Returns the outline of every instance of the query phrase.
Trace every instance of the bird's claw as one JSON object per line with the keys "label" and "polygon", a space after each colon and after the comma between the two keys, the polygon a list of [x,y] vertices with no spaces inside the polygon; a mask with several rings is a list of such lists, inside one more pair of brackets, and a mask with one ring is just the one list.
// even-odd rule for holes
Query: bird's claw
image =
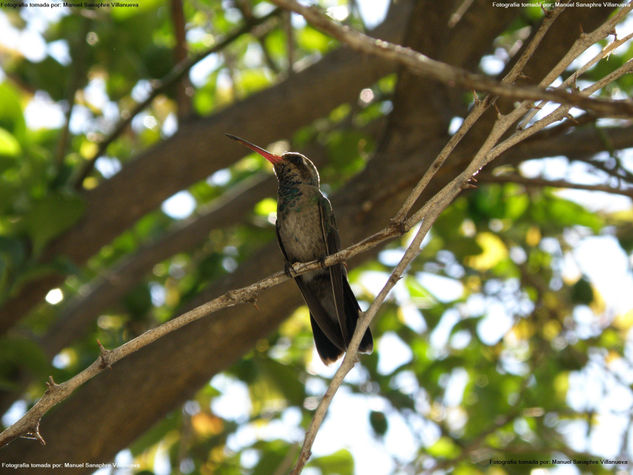
{"label": "bird's claw", "polygon": [[320,258],[319,257],[318,261],[320,265],[321,269],[326,269],[327,267],[325,261],[325,256]]}
{"label": "bird's claw", "polygon": [[288,262],[287,261],[284,265],[284,272],[288,277],[293,279],[297,277],[297,273],[294,268],[294,264],[292,264]]}

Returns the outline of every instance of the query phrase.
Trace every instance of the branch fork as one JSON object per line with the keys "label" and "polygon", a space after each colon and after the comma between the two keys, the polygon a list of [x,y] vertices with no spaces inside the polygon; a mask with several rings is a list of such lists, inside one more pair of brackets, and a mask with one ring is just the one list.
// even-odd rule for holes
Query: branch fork
{"label": "branch fork", "polygon": [[97,340],[100,352],[99,361],[99,369],[111,369],[114,362],[112,356],[112,351],[105,348],[99,340]]}

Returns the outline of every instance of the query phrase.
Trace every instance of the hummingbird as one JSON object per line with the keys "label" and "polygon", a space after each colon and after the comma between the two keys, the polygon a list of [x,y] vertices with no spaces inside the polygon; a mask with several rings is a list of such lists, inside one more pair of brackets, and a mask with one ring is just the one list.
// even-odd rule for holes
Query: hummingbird
{"label": "hummingbird", "polygon": [[[276,232],[278,243],[285,260],[286,273],[294,279],[308,307],[315,345],[320,358],[326,364],[336,361],[347,349],[357,324],[360,308],[348,281],[345,266],[341,263],[292,277],[289,269],[294,263],[320,260],[340,250],[340,239],[330,201],[321,193],[319,173],[312,161],[300,153],[292,152],[276,155],[235,135],[225,134],[230,138],[238,142],[262,156],[273,165],[278,184]],[[371,332],[367,329],[360,343],[359,350],[368,354],[374,348]]]}

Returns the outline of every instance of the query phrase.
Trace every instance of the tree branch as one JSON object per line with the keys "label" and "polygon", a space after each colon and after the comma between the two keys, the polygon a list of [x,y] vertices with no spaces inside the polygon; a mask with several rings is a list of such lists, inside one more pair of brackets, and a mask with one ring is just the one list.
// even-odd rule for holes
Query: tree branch
{"label": "tree branch", "polygon": [[544,187],[563,188],[583,190],[594,191],[599,191],[613,194],[617,194],[633,198],[633,188],[627,189],[614,188],[608,185],[597,184],[595,185],[575,183],[564,180],[551,180],[540,178],[530,178],[515,174],[504,174],[500,175],[484,174],[477,175],[477,182],[488,183],[515,183],[524,185],[528,187]]}
{"label": "tree branch", "polygon": [[[439,154],[432,163],[424,175],[417,184],[400,209],[393,219],[397,222],[403,220],[426,188],[435,174],[441,167],[448,157],[463,138],[491,104],[494,102],[494,98],[489,96],[483,101],[476,100],[476,103],[472,110],[464,120],[456,133],[452,136]],[[528,46],[524,51],[509,73],[502,79],[501,83],[511,83],[515,81],[531,57],[545,35],[563,9],[559,8],[548,15],[544,21]]]}
{"label": "tree branch", "polygon": [[[612,100],[594,99],[557,89],[546,89],[541,87],[509,85],[432,59],[420,53],[405,47],[382,40],[378,40],[331,20],[315,7],[305,7],[293,0],[272,0],[275,4],[298,13],[317,28],[360,52],[378,55],[386,59],[398,62],[420,76],[437,80],[445,84],[460,86],[468,90],[480,90],[498,96],[522,100],[545,100],[577,107],[593,112],[600,116],[617,117],[633,117],[633,103],[625,100],[620,101]],[[620,20],[633,6],[629,5],[621,9],[616,17]]]}
{"label": "tree branch", "polygon": [[[171,18],[173,25],[176,44],[174,48],[174,56],[176,64],[180,64],[187,60],[187,50],[186,33],[184,12],[182,0],[170,0]],[[177,84],[177,115],[180,122],[188,117],[192,111],[192,105],[190,96],[188,90],[192,87],[188,77],[183,75],[179,80]],[[247,22],[252,29],[253,25]],[[258,19],[253,19],[254,21],[258,21]]]}
{"label": "tree branch", "polygon": [[87,46],[86,36],[92,21],[87,17],[82,17],[80,31],[78,32],[75,44],[76,52],[73,62],[77,67],[74,67],[70,76],[68,87],[67,106],[65,122],[62,128],[56,152],[55,161],[61,172],[61,166],[63,165],[66,152],[70,138],[70,123],[76,100],[76,95],[80,85],[82,76],[85,72],[86,67],[84,58]]}
{"label": "tree branch", "polygon": [[41,340],[41,345],[47,355],[53,356],[71,342],[83,335],[99,314],[112,305],[149,272],[156,263],[168,258],[178,252],[182,252],[193,247],[208,238],[209,230],[229,227],[240,222],[257,201],[269,195],[273,188],[274,177],[258,175],[230,189],[197,216],[176,225],[154,242],[148,243],[82,288],[78,293],[60,312],[53,325]]}
{"label": "tree branch", "polygon": [[[58,384],[50,378],[47,390],[42,397],[21,419],[0,434],[0,447],[20,436],[31,433],[39,434],[39,421],[50,409],[67,398],[79,387],[118,361],[170,333],[221,309],[231,307],[241,303],[254,302],[260,293],[289,279],[284,272],[280,271],[248,286],[226,292],[222,295],[187,312],[176,318],[148,331],[112,350],[102,348],[100,357],[88,367],[64,383]],[[293,265],[293,273],[297,275],[345,261],[352,257],[375,247],[384,241],[402,234],[405,230],[392,226],[386,228],[363,240],[345,249],[325,258],[322,262],[318,260]],[[43,438],[38,434],[38,439],[43,443]]]}

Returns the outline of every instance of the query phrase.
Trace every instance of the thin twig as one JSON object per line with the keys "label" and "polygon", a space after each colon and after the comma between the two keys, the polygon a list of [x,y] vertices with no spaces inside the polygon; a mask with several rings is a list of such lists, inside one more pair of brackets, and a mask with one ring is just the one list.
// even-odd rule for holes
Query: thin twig
{"label": "thin twig", "polygon": [[311,448],[319,428],[326,414],[332,399],[348,373],[356,363],[359,344],[366,330],[390,291],[400,279],[405,270],[413,259],[419,254],[422,241],[436,218],[444,208],[443,206],[434,206],[432,212],[430,210],[401,260],[391,274],[386,283],[368,309],[359,320],[352,339],[347,349],[343,360],[332,379],[316,410],[304,440],[297,464],[291,474],[296,475],[300,474],[311,454]]}
{"label": "thin twig", "polygon": [[617,194],[633,198],[633,188],[627,189],[620,189],[605,185],[595,184],[597,185],[583,184],[570,182],[566,180],[551,180],[540,178],[530,178],[515,174],[504,174],[500,175],[480,174],[477,178],[478,182],[487,183],[514,183],[521,184],[526,186],[543,187],[564,188],[593,191],[599,191],[613,194]]}
{"label": "thin twig", "polygon": [[[85,369],[64,383],[57,384],[52,382],[45,393],[27,413],[18,421],[0,434],[0,447],[18,437],[31,433],[40,433],[35,431],[43,414],[68,397],[79,387],[94,377],[106,368],[111,366],[123,358],[162,337],[184,326],[219,310],[240,304],[252,302],[261,292],[289,279],[284,272],[280,271],[251,285],[230,291],[185,313],[180,316],[146,332],[116,348],[109,350],[103,348],[98,359]],[[293,275],[300,275],[311,270],[321,269],[324,263],[327,267],[347,260],[352,257],[375,247],[385,241],[402,234],[402,230],[390,226],[359,242],[345,249],[325,258],[323,262],[319,260],[293,265]]]}
{"label": "thin twig", "polygon": [[[179,64],[187,59],[187,48],[184,10],[182,0],[170,0],[171,18],[174,30],[174,37],[176,41],[173,54],[176,64]],[[177,110],[178,118],[180,122],[189,117],[192,111],[192,103],[187,91],[192,87],[187,76],[183,76],[178,81],[176,94]]]}
{"label": "thin twig", "polygon": [[[590,46],[606,36],[608,32],[614,29],[617,22],[621,19],[621,15],[616,15],[595,30],[590,34],[584,34],[577,40],[563,59],[561,59],[548,75],[548,79],[554,79],[564,72],[567,67]],[[566,87],[575,86],[577,79],[594,65],[609,55],[614,50],[633,37],[633,32],[620,39],[617,39],[606,46],[590,60],[569,76],[563,82],[557,89],[562,89]],[[541,109],[545,105],[546,101],[540,101],[536,107],[521,120],[517,127],[524,128]]]}
{"label": "thin twig", "polygon": [[[469,114],[464,120],[457,131],[449,140],[411,192],[392,220],[397,223],[402,221],[407,215],[414,204],[428,185],[433,177],[441,167],[452,152],[462,139],[477,121],[494,100],[490,96],[483,101],[475,100],[475,105]],[[548,15],[515,65],[507,75],[502,79],[502,83],[513,83],[519,75],[522,70],[518,68],[523,67],[534,53],[538,45],[563,9],[557,9]]]}
{"label": "thin twig", "polygon": [[295,61],[295,42],[294,31],[292,27],[291,18],[291,14],[289,11],[285,11],[283,15],[283,23],[286,40],[287,71],[287,75],[291,77],[294,73]]}
{"label": "thin twig", "polygon": [[87,46],[86,38],[92,20],[86,17],[82,17],[81,22],[81,27],[75,43],[76,50],[76,54],[73,60],[74,67],[69,81],[68,90],[65,122],[61,132],[56,152],[55,162],[60,168],[63,163],[70,138],[70,124],[76,100],[77,91],[78,91],[82,76],[85,72],[85,53]]}
{"label": "thin twig", "polygon": [[[567,116],[570,109],[569,105],[562,105],[549,114],[525,129],[519,129],[506,139],[494,147],[490,153],[489,160],[490,161],[499,156],[513,146],[538,132],[549,125],[562,119]],[[588,96],[594,92],[620,77],[633,71],[633,60],[629,60],[617,69],[595,83],[580,91],[579,95]],[[523,102],[522,107],[526,107],[529,105]]]}
{"label": "thin twig", "polygon": [[[400,63],[418,75],[448,84],[459,86],[469,90],[481,90],[497,96],[509,97],[515,100],[545,100],[577,107],[595,112],[598,116],[619,117],[633,117],[633,102],[626,100],[619,101],[589,98],[575,93],[556,89],[547,89],[543,87],[509,85],[430,58],[409,48],[371,37],[335,22],[314,7],[305,7],[293,0],[272,0],[275,4],[299,13],[315,27],[341,41],[352,48],[364,53],[373,54]],[[617,17],[633,8],[633,4],[626,6],[618,13]]]}

